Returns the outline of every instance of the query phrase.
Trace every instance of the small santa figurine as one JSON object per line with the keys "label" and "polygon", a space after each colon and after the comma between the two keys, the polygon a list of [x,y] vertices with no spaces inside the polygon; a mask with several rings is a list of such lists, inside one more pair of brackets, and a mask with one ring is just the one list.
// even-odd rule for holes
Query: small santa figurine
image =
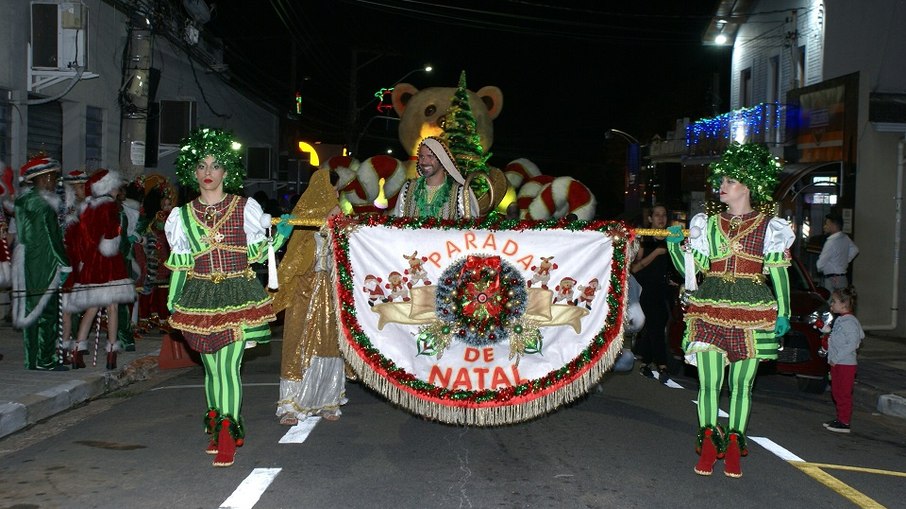
{"label": "small santa figurine", "polygon": [[595,295],[599,282],[597,278],[592,278],[585,286],[581,285],[578,287],[579,295],[574,303],[577,305],[581,303],[589,310],[591,309],[591,304],[595,297]]}
{"label": "small santa figurine", "polygon": [[382,279],[372,274],[365,275],[363,290],[368,296],[368,304],[373,307],[375,303],[384,298],[384,292],[381,286]]}

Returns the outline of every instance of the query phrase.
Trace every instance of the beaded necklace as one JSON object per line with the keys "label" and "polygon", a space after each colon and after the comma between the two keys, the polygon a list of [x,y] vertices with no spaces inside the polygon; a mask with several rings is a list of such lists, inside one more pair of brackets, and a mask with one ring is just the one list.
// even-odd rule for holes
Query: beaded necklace
{"label": "beaded necklace", "polygon": [[445,179],[443,183],[430,198],[424,177],[417,180],[414,196],[416,206],[420,217],[440,217],[442,211],[447,201],[450,189],[450,184],[449,179]]}

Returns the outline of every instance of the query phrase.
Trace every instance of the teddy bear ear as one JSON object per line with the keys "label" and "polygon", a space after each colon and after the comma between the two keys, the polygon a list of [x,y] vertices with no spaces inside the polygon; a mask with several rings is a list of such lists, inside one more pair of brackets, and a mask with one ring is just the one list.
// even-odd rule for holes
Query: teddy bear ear
{"label": "teddy bear ear", "polygon": [[408,104],[408,102],[420,91],[414,86],[407,83],[400,83],[395,85],[392,92],[392,104],[395,111],[401,118]]}
{"label": "teddy bear ear", "polygon": [[476,95],[480,98],[487,108],[489,117],[492,120],[497,118],[502,111],[503,103],[503,95],[501,90],[495,86],[485,86],[476,92]]}

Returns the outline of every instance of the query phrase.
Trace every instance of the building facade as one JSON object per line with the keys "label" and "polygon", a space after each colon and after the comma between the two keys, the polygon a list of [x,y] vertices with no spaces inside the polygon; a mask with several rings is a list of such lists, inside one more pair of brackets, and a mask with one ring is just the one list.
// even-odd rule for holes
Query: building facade
{"label": "building facade", "polygon": [[[232,130],[247,152],[246,162],[250,175],[267,181],[274,177],[278,151],[280,122],[276,109],[231,83],[228,67],[223,64],[222,45],[204,32],[205,2],[142,2],[131,0],[21,1],[4,0],[4,15],[0,17],[0,160],[16,169],[39,151],[61,160],[65,170],[106,168],[117,169],[128,178],[156,173],[173,180],[178,141],[193,128],[201,125]],[[184,4],[204,7],[195,13]]]}
{"label": "building facade", "polygon": [[[900,64],[906,56],[906,33],[899,29],[906,21],[906,6],[896,0],[852,2],[845,0],[741,0],[720,2],[703,38],[710,45],[721,35],[732,48],[731,111],[713,118],[695,120],[651,145],[652,164],[677,164],[696,181],[731,141],[765,143],[787,163],[777,194],[778,213],[794,222],[798,238],[792,249],[817,277],[814,263],[821,246],[821,229],[825,214],[833,212],[844,216],[844,229],[862,250],[852,265],[851,277],[859,295],[858,316],[866,329],[906,335],[906,313],[899,304],[906,290],[900,262],[903,232],[904,149],[906,145],[906,69]],[[688,206],[697,209],[696,199],[705,197],[706,189],[691,190]]]}

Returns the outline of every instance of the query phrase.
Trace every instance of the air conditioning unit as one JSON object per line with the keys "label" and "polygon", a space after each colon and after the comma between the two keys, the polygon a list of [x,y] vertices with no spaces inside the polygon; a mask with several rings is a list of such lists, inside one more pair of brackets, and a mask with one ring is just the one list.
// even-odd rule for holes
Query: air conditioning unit
{"label": "air conditioning unit", "polygon": [[88,63],[87,47],[88,33],[88,7],[78,2],[32,2],[31,7],[31,34],[32,68],[40,70],[73,70],[77,67],[86,68]]}

